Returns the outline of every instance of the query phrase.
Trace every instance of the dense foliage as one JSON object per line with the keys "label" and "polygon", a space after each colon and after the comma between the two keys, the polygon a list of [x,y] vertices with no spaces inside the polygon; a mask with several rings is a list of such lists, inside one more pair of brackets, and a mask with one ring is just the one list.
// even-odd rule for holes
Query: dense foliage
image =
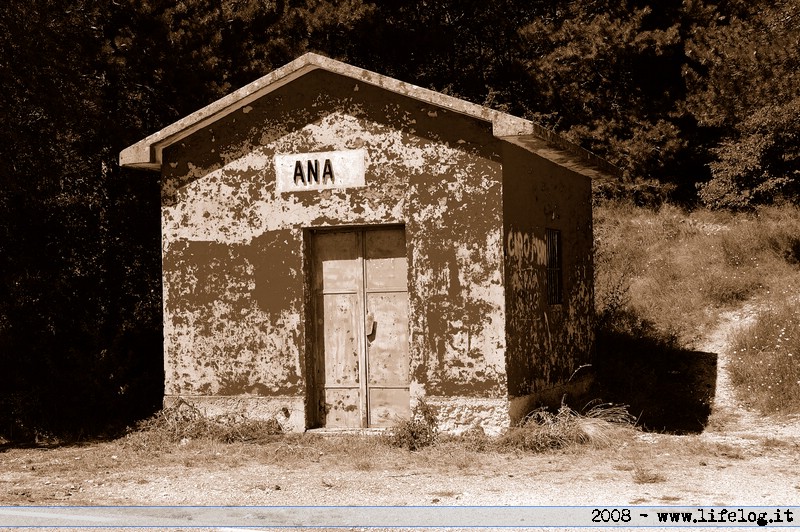
{"label": "dense foliage", "polygon": [[123,147],[310,50],[388,75],[538,121],[622,167],[627,185],[605,189],[616,195],[649,182],[681,199],[737,209],[797,196],[800,177],[800,1],[678,0],[475,1],[257,0],[8,0],[0,3],[0,165],[0,368],[0,436],[24,437],[43,432],[90,431],[133,420],[156,409],[161,397],[159,190],[157,175],[120,170],[115,159]]}

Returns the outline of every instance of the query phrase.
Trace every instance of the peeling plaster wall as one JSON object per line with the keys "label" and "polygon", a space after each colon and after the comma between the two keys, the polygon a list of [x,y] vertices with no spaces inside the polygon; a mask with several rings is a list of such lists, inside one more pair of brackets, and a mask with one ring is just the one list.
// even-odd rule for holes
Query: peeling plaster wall
{"label": "peeling plaster wall", "polygon": [[[593,287],[591,188],[589,179],[552,163],[514,145],[506,144],[504,148],[504,237],[507,332],[507,369],[512,422],[517,421],[548,391],[567,382],[578,367],[591,361],[594,340],[592,322],[594,300]],[[562,240],[563,290],[563,305],[549,305],[547,301],[546,276],[547,256],[544,233],[547,228],[560,230]]]}
{"label": "peeling plaster wall", "polygon": [[[296,405],[306,394],[306,354],[311,352],[305,314],[308,293],[304,229],[337,226],[353,227],[405,223],[408,246],[412,396],[440,397],[442,404],[459,404],[459,397],[490,398],[496,413],[458,413],[463,423],[507,417],[505,302],[503,268],[504,250],[500,142],[491,135],[491,125],[328,72],[315,70],[165,149],[162,194],[166,392],[168,396],[276,398],[259,404],[293,412],[292,427],[304,426]],[[273,155],[355,149],[366,150],[366,187],[276,193]]]}

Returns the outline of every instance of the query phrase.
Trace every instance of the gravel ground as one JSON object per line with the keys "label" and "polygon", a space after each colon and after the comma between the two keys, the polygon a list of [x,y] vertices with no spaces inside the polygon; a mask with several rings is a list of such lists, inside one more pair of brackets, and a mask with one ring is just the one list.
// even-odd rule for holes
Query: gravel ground
{"label": "gravel ground", "polygon": [[252,446],[194,444],[190,442],[151,461],[115,442],[48,449],[9,448],[0,453],[0,505],[221,505],[244,506],[313,505],[571,505],[781,506],[800,505],[800,419],[764,419],[735,400],[726,371],[725,353],[729,331],[753,318],[753,308],[725,315],[719,328],[710,335],[701,350],[720,353],[716,400],[710,426],[703,434],[684,436],[630,432],[613,446],[599,449],[582,448],[543,454],[470,452],[457,447],[411,453],[392,450],[387,456],[347,457],[279,443],[254,450]]}

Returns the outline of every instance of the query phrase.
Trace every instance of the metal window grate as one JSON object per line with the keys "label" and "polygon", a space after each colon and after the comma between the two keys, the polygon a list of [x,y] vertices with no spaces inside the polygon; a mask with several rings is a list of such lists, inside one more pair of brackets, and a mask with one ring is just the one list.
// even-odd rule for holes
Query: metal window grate
{"label": "metal window grate", "polygon": [[548,305],[563,304],[562,246],[561,239],[561,231],[553,229],[546,229],[546,233],[545,237],[547,254],[547,283],[546,281]]}

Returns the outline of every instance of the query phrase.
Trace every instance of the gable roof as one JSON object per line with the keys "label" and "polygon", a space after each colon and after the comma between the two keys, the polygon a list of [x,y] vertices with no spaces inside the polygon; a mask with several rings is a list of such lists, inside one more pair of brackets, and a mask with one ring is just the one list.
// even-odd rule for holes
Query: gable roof
{"label": "gable roof", "polygon": [[530,121],[357,67],[313,53],[307,53],[283,66],[130,146],[120,153],[119,162],[121,166],[160,171],[162,163],[162,153],[164,149],[233,112],[316,69],[321,69],[379,87],[392,92],[490,123],[495,136],[511,142],[552,161],[594,178],[618,174],[619,170],[597,156]]}

